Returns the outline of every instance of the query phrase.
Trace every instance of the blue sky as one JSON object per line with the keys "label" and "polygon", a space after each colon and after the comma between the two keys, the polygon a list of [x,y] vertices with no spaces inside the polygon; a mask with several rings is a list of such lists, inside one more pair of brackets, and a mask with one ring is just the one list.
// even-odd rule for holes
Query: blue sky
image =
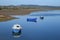
{"label": "blue sky", "polygon": [[31,4],[34,5],[43,5],[56,6],[60,6],[60,0],[0,0],[0,5],[22,5],[20,4],[31,5]]}

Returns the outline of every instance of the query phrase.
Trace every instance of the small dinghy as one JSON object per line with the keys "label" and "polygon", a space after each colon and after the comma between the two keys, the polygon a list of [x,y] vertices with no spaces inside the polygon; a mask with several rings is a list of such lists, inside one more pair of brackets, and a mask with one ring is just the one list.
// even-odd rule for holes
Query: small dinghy
{"label": "small dinghy", "polygon": [[19,24],[15,24],[12,28],[12,32],[15,33],[19,33],[17,34],[21,33],[22,28]]}
{"label": "small dinghy", "polygon": [[27,18],[27,21],[30,22],[37,22],[37,18]]}
{"label": "small dinghy", "polygon": [[44,17],[42,16],[40,16],[40,19],[44,19]]}

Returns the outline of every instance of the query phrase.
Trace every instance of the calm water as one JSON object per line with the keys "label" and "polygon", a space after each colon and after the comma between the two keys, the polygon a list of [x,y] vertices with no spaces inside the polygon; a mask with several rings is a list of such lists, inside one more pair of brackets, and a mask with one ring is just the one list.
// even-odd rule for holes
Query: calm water
{"label": "calm water", "polygon": [[[47,12],[42,12],[40,13],[43,13],[42,16],[43,14],[44,16],[44,19],[43,20],[39,18],[41,17],[39,16],[40,14],[39,15],[40,12],[33,12],[29,15],[27,16],[14,16],[20,19],[17,19],[9,21],[4,22],[0,22],[0,40],[60,40],[60,15],[58,15],[60,12],[60,11],[51,11]],[[12,34],[12,26],[17,23],[20,24],[22,27],[23,28],[21,34],[17,36],[21,36],[19,37],[14,37]],[[27,18],[31,18],[29,17],[34,17],[37,18],[37,22],[27,22]],[[52,14],[50,14],[47,16],[48,13],[51,13]],[[45,16],[44,13],[46,13],[47,13]],[[54,13],[55,13],[55,14],[54,15]],[[57,13],[57,14],[56,15],[56,13]],[[36,16],[36,14],[37,14],[37,15]],[[31,16],[31,15],[32,15],[33,16]]]}

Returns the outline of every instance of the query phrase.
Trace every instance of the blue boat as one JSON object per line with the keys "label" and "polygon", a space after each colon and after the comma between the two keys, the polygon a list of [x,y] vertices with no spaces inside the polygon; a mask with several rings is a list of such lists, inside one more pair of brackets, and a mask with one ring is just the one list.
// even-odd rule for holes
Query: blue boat
{"label": "blue boat", "polygon": [[27,18],[27,21],[30,22],[37,22],[37,18]]}

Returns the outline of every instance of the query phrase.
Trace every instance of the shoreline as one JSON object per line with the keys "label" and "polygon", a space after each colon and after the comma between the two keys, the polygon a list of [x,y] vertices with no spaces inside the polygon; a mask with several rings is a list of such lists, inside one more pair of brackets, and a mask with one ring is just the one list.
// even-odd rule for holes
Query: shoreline
{"label": "shoreline", "polygon": [[49,11],[56,10],[60,10],[60,7],[50,6],[45,6],[33,5],[23,5],[19,6],[0,6],[0,21],[3,20],[8,20],[13,19],[15,18],[10,15],[21,15],[22,16],[30,14],[31,12],[42,11],[47,11],[51,10]]}
{"label": "shoreline", "polygon": [[14,19],[18,19],[17,18],[10,16],[4,15],[0,15],[0,22],[7,21]]}
{"label": "shoreline", "polygon": [[[18,13],[18,11],[17,10],[15,11],[15,10],[11,10],[10,12],[9,10],[0,10],[0,22],[3,22],[4,21],[12,20],[12,19],[18,19],[18,18],[12,16],[12,15],[16,15],[17,16],[18,15],[24,16],[30,14],[31,12],[36,12],[36,11],[49,11],[49,10],[32,10],[31,9],[27,11],[27,10],[22,10],[22,11],[19,11],[19,12],[21,12],[21,13]],[[54,11],[54,10],[50,10],[50,11]],[[23,13],[23,14],[22,14]]]}
{"label": "shoreline", "polygon": [[10,15],[8,16],[13,15],[23,15],[21,16],[26,15],[27,15],[31,13],[31,12],[35,12],[40,11],[40,12],[49,11],[55,11],[53,10],[45,10],[35,9],[31,10],[33,9],[25,9],[21,10],[20,11],[18,10],[0,10],[0,15]]}
{"label": "shoreline", "polygon": [[0,10],[0,14],[5,15],[26,15],[31,13],[32,12],[36,11],[40,11],[40,9],[24,9],[20,10]]}

